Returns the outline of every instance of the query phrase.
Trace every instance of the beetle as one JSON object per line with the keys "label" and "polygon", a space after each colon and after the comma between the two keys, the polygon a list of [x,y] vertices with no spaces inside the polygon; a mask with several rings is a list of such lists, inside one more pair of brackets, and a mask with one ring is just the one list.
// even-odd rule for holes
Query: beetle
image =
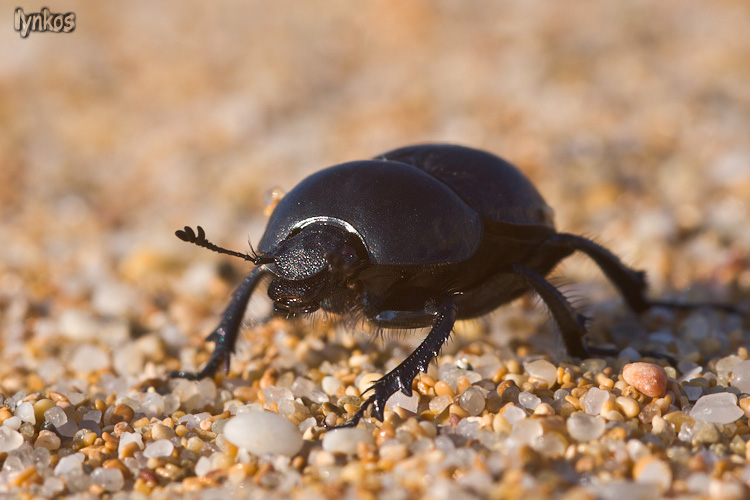
{"label": "beetle", "polygon": [[257,249],[245,255],[211,244],[200,225],[197,233],[189,227],[175,233],[180,239],[218,252],[242,258],[256,265],[236,290],[217,327],[206,339],[216,344],[207,365],[198,372],[173,372],[171,376],[198,379],[213,375],[224,361],[227,371],[248,302],[264,275],[272,276],[267,292],[277,313],[291,315],[310,313],[319,309],[338,315],[360,314],[378,328],[401,328],[432,327],[426,337],[408,357],[365,391],[371,393],[346,425],[355,425],[367,412],[382,422],[386,400],[398,390],[410,397],[414,378],[426,369],[449,337],[456,320],[479,317],[528,292],[536,292],[547,305],[561,333],[568,354],[579,359],[606,351],[585,344],[586,318],[576,311],[562,293],[545,278],[559,262],[578,250],[591,258],[614,285],[632,310],[640,313],[657,303],[647,301],[645,274],[625,266],[611,251],[584,237],[556,231],[552,210],[528,178],[512,164],[488,152],[451,144],[427,144],[400,148],[365,161],[355,161],[333,166],[307,177],[281,199],[273,211]]}

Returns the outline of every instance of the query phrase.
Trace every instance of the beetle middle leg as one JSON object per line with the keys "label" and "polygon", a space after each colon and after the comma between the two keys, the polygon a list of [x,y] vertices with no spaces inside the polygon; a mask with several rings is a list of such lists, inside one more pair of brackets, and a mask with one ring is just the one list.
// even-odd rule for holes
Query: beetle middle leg
{"label": "beetle middle leg", "polygon": [[546,304],[559,327],[568,354],[575,357],[584,358],[588,357],[590,352],[584,345],[583,340],[586,334],[585,317],[577,312],[561,292],[547,281],[540,275],[523,264],[516,264],[510,267],[514,273],[523,277],[525,281],[541,298]]}
{"label": "beetle middle leg", "polygon": [[373,407],[370,414],[382,422],[386,402],[390,396],[399,390],[407,396],[412,396],[412,382],[419,372],[425,372],[433,359],[438,356],[440,349],[449,337],[457,317],[457,305],[453,298],[447,298],[439,305],[435,314],[432,328],[426,337],[414,351],[396,367],[368,388],[365,393],[372,391],[372,395],[365,400],[354,416],[346,423],[338,427],[348,427],[355,426],[363,416],[368,407]]}
{"label": "beetle middle leg", "polygon": [[228,372],[231,355],[234,351],[247,305],[251,296],[264,274],[271,272],[269,264],[260,265],[250,272],[243,282],[235,291],[231,301],[222,314],[222,320],[215,330],[207,336],[206,341],[211,341],[215,343],[215,348],[206,365],[199,372],[174,371],[170,373],[170,377],[177,378],[186,378],[192,380],[198,380],[215,374],[223,361],[225,365],[225,371]]}

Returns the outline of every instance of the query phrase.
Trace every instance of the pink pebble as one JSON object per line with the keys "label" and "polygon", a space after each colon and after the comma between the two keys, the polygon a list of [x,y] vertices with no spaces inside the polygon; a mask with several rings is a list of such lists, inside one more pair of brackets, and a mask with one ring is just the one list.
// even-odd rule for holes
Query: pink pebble
{"label": "pink pebble", "polygon": [[665,371],[661,366],[649,363],[639,362],[624,365],[622,374],[624,381],[635,388],[644,395],[654,398],[659,398],[664,396],[666,392],[667,380],[667,376]]}

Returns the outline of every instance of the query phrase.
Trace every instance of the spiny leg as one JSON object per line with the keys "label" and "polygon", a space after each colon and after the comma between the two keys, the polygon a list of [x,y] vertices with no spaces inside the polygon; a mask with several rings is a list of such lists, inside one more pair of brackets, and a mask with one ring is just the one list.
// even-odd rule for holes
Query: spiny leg
{"label": "spiny leg", "polygon": [[646,299],[645,294],[647,286],[644,272],[635,270],[628,267],[614,254],[600,245],[583,237],[566,233],[558,233],[545,241],[544,245],[559,246],[585,253],[598,265],[609,279],[619,290],[625,300],[633,311],[640,313],[648,309],[652,304]]}
{"label": "spiny leg", "polygon": [[585,323],[586,318],[575,310],[561,292],[547,281],[540,275],[523,264],[516,264],[511,267],[513,272],[525,278],[526,283],[537,292],[548,307],[559,327],[568,353],[573,357],[584,358],[589,356],[590,350],[584,346],[583,340],[586,333]]}
{"label": "spiny leg", "polygon": [[442,346],[449,337],[455,323],[457,315],[457,307],[453,298],[447,298],[438,307],[431,330],[426,337],[410,355],[396,367],[368,388],[365,393],[372,391],[374,392],[368,399],[363,402],[360,408],[350,421],[338,427],[355,427],[364,414],[368,407],[372,407],[371,415],[381,421],[383,420],[385,405],[389,397],[399,390],[407,396],[412,396],[412,382],[418,373],[426,371],[430,363],[439,353]]}
{"label": "spiny leg", "polygon": [[225,371],[228,372],[231,354],[233,353],[247,305],[252,294],[264,274],[271,272],[270,265],[260,265],[250,272],[243,282],[235,291],[231,301],[222,314],[222,320],[215,330],[207,336],[206,341],[211,341],[215,343],[215,348],[206,365],[198,372],[172,371],[170,377],[186,378],[192,380],[200,379],[214,375],[223,361],[225,365]]}
{"label": "spiny leg", "polygon": [[569,249],[583,252],[592,259],[619,290],[632,310],[638,313],[643,312],[651,307],[656,306],[687,310],[705,307],[721,310],[730,313],[745,315],[743,311],[732,305],[715,302],[680,303],[672,301],[650,300],[646,298],[645,293],[647,286],[644,272],[631,269],[622,263],[620,259],[607,249],[583,237],[566,233],[558,233],[545,241],[545,245],[562,246]]}

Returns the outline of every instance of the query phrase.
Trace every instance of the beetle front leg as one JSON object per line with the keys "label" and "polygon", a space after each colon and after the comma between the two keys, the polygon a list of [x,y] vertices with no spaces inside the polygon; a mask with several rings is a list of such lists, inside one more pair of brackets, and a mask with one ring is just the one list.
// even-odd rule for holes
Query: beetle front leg
{"label": "beetle front leg", "polygon": [[338,427],[355,427],[363,416],[368,407],[372,407],[371,415],[381,421],[383,420],[385,405],[390,396],[399,390],[407,396],[412,396],[412,382],[419,372],[425,372],[434,358],[438,356],[440,349],[449,337],[455,323],[457,315],[457,307],[453,298],[448,298],[439,305],[435,314],[432,328],[426,337],[410,355],[396,367],[368,388],[363,395],[368,392],[373,391],[372,395],[362,403],[360,408],[350,421]]}
{"label": "beetle front leg", "polygon": [[234,351],[242,321],[250,298],[261,278],[266,273],[271,272],[269,265],[260,265],[250,272],[243,282],[235,291],[231,301],[222,314],[222,322],[207,336],[206,341],[211,341],[215,343],[215,347],[207,364],[198,372],[174,371],[170,373],[170,377],[177,378],[184,378],[192,380],[198,380],[215,374],[223,361],[225,365],[225,371],[228,372],[231,355]]}

